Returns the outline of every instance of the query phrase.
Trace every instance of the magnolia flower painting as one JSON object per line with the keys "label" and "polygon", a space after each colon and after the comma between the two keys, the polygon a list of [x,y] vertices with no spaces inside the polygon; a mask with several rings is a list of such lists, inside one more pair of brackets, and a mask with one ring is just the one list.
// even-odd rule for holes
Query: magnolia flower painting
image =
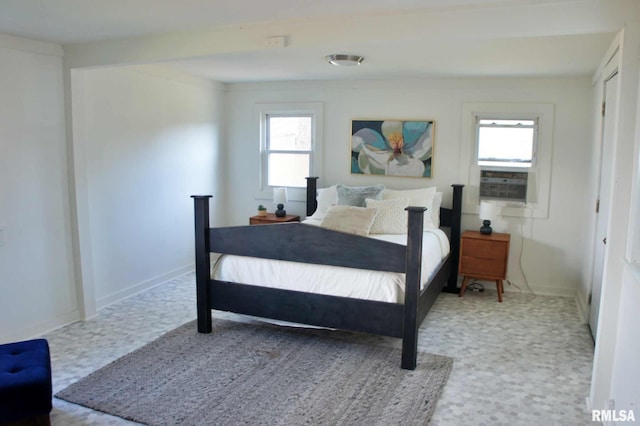
{"label": "magnolia flower painting", "polygon": [[432,156],[434,129],[434,121],[368,120],[352,120],[351,156],[351,173],[414,177],[431,177]]}

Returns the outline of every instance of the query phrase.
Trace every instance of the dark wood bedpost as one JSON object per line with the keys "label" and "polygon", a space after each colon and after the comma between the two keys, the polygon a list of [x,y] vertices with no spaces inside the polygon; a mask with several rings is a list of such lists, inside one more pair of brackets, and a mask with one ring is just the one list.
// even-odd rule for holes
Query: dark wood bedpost
{"label": "dark wood bedpost", "polygon": [[418,306],[420,291],[422,251],[423,217],[426,208],[422,207],[407,207],[408,215],[408,228],[406,253],[405,294],[403,322],[402,360],[401,368],[412,370],[416,368],[417,361],[418,323]]}
{"label": "dark wood bedpost", "polygon": [[457,285],[460,252],[461,230],[462,204],[462,190],[465,185],[459,184],[453,184],[453,194],[451,220],[451,232],[450,239],[452,268],[448,283],[445,290],[450,293],[458,293]]}
{"label": "dark wood bedpost", "polygon": [[195,237],[196,278],[197,296],[197,328],[199,333],[211,333],[212,329],[211,310],[209,304],[210,255],[209,250],[209,203],[210,195],[193,195],[194,205]]}
{"label": "dark wood bedpost", "polygon": [[318,177],[306,177],[307,182],[306,197],[306,215],[309,216],[313,215],[313,214],[317,208],[317,198],[316,200],[317,192],[317,181]]}

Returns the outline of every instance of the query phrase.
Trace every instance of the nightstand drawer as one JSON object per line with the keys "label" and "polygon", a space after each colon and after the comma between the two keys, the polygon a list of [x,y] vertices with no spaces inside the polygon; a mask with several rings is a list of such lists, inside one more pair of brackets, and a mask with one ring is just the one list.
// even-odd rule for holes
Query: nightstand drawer
{"label": "nightstand drawer", "polygon": [[499,242],[491,240],[482,240],[469,238],[465,238],[463,241],[463,253],[476,258],[481,259],[496,260],[501,262],[508,257],[508,242]]}
{"label": "nightstand drawer", "polygon": [[487,278],[504,279],[506,276],[506,264],[504,259],[497,259],[483,258],[475,256],[465,256],[461,256],[459,273],[462,275],[469,275]]}

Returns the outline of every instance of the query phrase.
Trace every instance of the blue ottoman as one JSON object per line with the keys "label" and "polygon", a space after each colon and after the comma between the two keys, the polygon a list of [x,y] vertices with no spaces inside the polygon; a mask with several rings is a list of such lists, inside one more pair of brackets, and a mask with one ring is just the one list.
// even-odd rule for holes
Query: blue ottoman
{"label": "blue ottoman", "polygon": [[49,424],[49,414],[52,408],[52,387],[50,353],[48,343],[45,339],[32,340],[0,345],[0,425],[11,424],[31,424],[44,425]]}

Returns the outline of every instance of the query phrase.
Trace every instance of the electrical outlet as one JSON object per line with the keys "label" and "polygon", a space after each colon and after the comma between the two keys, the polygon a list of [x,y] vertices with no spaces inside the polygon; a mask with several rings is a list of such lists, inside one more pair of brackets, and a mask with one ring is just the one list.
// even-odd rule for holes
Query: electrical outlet
{"label": "electrical outlet", "polygon": [[269,48],[283,48],[287,46],[287,37],[285,36],[274,36],[272,37],[268,37],[265,41],[265,46]]}

